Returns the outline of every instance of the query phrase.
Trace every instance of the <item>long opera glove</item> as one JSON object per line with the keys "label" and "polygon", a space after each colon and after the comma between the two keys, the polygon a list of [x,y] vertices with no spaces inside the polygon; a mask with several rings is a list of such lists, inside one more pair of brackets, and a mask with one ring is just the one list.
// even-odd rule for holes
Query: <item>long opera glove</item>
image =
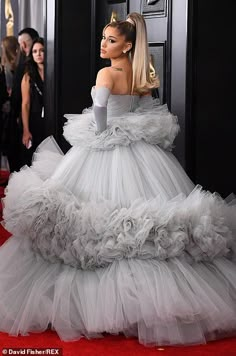
{"label": "long opera glove", "polygon": [[97,133],[100,133],[107,129],[107,107],[108,99],[110,95],[110,91],[108,88],[104,87],[99,87],[95,89],[95,95],[93,109],[95,119],[97,127]]}

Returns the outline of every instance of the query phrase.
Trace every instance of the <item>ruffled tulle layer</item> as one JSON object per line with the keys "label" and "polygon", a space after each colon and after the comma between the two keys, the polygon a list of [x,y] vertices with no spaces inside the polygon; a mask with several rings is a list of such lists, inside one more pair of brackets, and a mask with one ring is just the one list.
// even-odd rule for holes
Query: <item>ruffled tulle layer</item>
{"label": "ruffled tulle layer", "polygon": [[128,336],[134,335],[138,337],[140,342],[146,345],[190,344],[201,343],[217,338],[228,333],[229,335],[236,330],[235,290],[236,282],[236,268],[234,264],[224,258],[216,259],[212,263],[204,262],[190,264],[183,260],[174,258],[167,261],[130,259],[125,259],[114,262],[105,268],[100,268],[93,271],[84,271],[59,263],[54,263],[47,262],[38,255],[32,252],[29,240],[20,236],[15,236],[7,241],[0,251],[0,330],[15,335],[44,330],[50,325],[59,335],[64,340],[76,340],[83,336],[91,338],[101,336],[102,332],[116,333],[123,332]]}
{"label": "ruffled tulle layer", "polygon": [[[26,168],[12,178],[9,184],[4,201],[4,212],[5,228],[15,234],[26,236],[30,239],[33,250],[41,255],[50,262],[62,262],[81,269],[93,269],[106,266],[114,261],[126,258],[138,258],[144,260],[155,258],[159,260],[164,260],[175,257],[194,261],[211,260],[220,256],[228,256],[234,247],[233,240],[233,235],[236,230],[235,213],[235,206],[229,206],[218,196],[202,191],[198,186],[187,196],[181,194],[170,200],[165,200],[159,196],[151,200],[137,199],[128,207],[121,207],[113,201],[87,202],[81,201],[60,183],[54,180],[48,180],[44,182],[31,170]],[[20,187],[21,193],[18,189],[17,199],[14,193],[14,186]]]}
{"label": "ruffled tulle layer", "polygon": [[64,127],[64,135],[67,141],[73,146],[79,146],[93,150],[110,150],[118,145],[123,146],[127,146],[133,143],[143,140],[148,143],[157,145],[166,150],[172,150],[174,140],[179,131],[178,121],[176,116],[169,112],[167,105],[161,105],[150,97],[144,97],[139,106],[134,112],[130,112],[124,111],[124,114],[112,114],[108,119],[108,128],[100,134],[96,136],[96,125],[92,108],[84,110],[83,114],[70,114],[64,115],[68,120]]}

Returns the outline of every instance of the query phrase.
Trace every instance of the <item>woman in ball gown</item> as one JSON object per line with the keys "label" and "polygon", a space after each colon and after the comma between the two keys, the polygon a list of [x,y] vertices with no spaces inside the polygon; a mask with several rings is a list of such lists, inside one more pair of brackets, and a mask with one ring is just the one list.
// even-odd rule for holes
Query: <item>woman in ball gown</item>
{"label": "woman in ball gown", "polygon": [[126,21],[109,23],[104,29],[101,44],[101,58],[111,59],[111,66],[101,69],[97,75],[96,86],[92,88],[93,107],[86,109],[79,115],[66,115],[67,122],[64,128],[64,136],[73,146],[64,156],[51,136],[37,148],[31,167],[25,166],[18,172],[11,175],[4,202],[4,225],[14,235],[0,248],[0,330],[15,335],[43,331],[49,327],[56,331],[62,340],[74,340],[84,337],[100,337],[104,332],[138,337],[140,343],[148,345],[195,344],[222,337],[234,335],[236,328],[236,266],[234,261],[236,217],[234,204],[227,204],[221,197],[194,186],[170,151],[179,128],[177,118],[169,112],[166,105],[160,105],[150,94],[159,82],[150,76],[146,29],[143,17],[136,13],[131,13]]}

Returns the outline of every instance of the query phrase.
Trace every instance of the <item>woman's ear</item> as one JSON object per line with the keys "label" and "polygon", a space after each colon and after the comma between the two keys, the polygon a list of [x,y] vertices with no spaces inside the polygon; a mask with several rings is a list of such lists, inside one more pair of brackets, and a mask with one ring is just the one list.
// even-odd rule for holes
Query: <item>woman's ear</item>
{"label": "woman's ear", "polygon": [[126,47],[125,45],[125,50],[123,51],[128,52],[132,49],[132,43],[131,42],[127,42]]}

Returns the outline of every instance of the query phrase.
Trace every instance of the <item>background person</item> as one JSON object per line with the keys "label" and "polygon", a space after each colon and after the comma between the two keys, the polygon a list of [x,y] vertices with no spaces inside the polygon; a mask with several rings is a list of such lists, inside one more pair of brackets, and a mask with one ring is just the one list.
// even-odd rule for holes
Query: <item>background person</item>
{"label": "background person", "polygon": [[35,29],[27,27],[21,30],[18,34],[18,40],[20,48],[19,62],[14,73],[12,89],[10,101],[10,117],[7,130],[7,141],[9,148],[7,153],[10,169],[11,172],[19,170],[23,164],[21,161],[21,106],[22,102],[21,91],[21,83],[25,70],[25,64],[27,56],[29,55],[31,46],[34,39],[39,37],[38,33]]}
{"label": "background person", "polygon": [[17,38],[14,36],[7,36],[5,37],[4,37],[1,44],[2,54],[1,60],[5,70],[7,89],[10,97],[12,91],[14,74],[16,70],[18,64],[20,52],[20,47]]}
{"label": "background person", "polygon": [[11,96],[13,84],[13,80],[16,69],[18,64],[20,52],[17,38],[14,36],[7,36],[2,39],[1,45],[1,51],[2,55],[1,59],[2,67],[5,73],[6,82],[6,86],[8,94],[8,100],[4,104],[2,108],[2,125],[1,130],[2,146],[2,150],[4,153],[6,156],[10,150],[10,144],[9,140],[10,132],[8,132],[9,126],[11,106],[10,101],[11,103]]}
{"label": "background person", "polygon": [[21,111],[23,131],[22,136],[22,143],[23,145],[21,161],[24,164],[31,165],[32,155],[36,148],[41,142],[45,138],[44,133],[44,114],[43,93],[44,71],[44,39],[39,37],[34,40],[30,51],[27,58],[25,73],[23,77],[21,85],[22,99],[22,109]]}
{"label": "background person", "polygon": [[[7,90],[6,80],[4,67],[2,66],[0,61],[0,176],[2,174],[1,169],[5,169],[7,168],[5,163],[6,163],[5,157],[6,153],[5,141],[4,137],[5,133],[5,115],[4,106],[8,100],[9,98]],[[1,181],[1,176],[0,178],[0,183]],[[3,163],[4,160],[4,165]]]}

